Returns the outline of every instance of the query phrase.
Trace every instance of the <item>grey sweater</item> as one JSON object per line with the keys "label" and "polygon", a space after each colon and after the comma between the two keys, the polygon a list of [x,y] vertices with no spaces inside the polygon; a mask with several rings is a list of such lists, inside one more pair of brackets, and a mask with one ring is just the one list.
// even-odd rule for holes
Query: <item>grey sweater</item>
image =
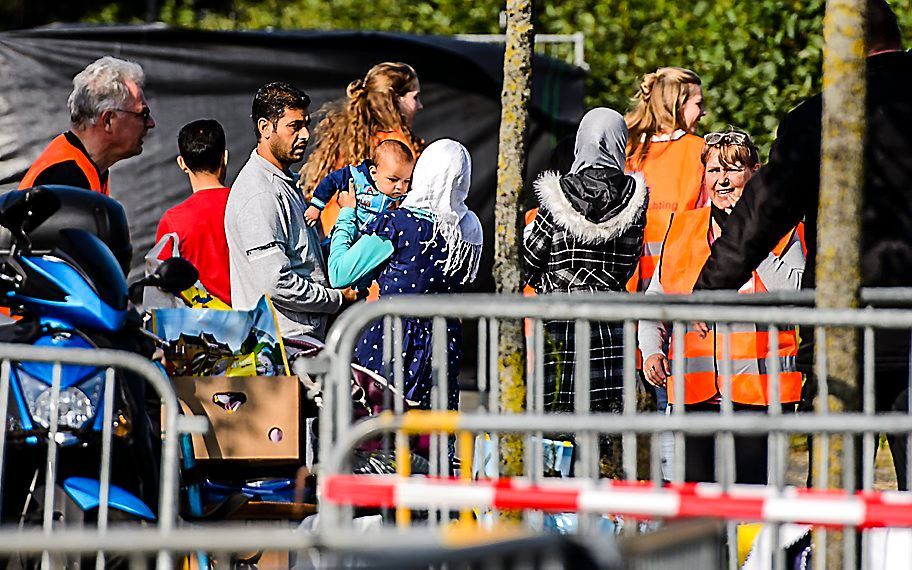
{"label": "grey sweater", "polygon": [[294,186],[292,176],[264,159],[254,150],[232,186],[226,208],[225,227],[229,250],[231,295],[234,309],[245,310],[252,308],[264,293],[270,297],[277,311],[280,332],[285,337],[306,334],[323,339],[327,314],[335,313],[341,308],[342,298],[340,291],[329,288],[325,264],[315,230],[306,226],[304,216],[306,204],[299,190]]}

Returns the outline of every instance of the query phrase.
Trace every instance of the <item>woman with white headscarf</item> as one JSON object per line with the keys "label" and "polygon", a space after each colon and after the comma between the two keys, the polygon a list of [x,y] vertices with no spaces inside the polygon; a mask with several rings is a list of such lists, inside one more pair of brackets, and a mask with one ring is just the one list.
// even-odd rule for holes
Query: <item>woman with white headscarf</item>
{"label": "woman with white headscarf", "polygon": [[[642,174],[624,174],[627,129],[622,115],[608,108],[597,108],[588,112],[582,120],[577,133],[573,163],[568,174],[545,172],[536,181],[534,187],[540,202],[540,209],[525,238],[524,255],[528,281],[538,294],[613,291],[621,292],[634,271],[642,249],[648,194]],[[623,363],[623,333],[621,323],[592,322],[591,326],[590,399],[592,411],[616,412],[621,410]],[[545,325],[545,404],[548,411],[572,411],[574,404],[575,337],[573,321],[547,321]]]}
{"label": "woman with white headscarf", "polygon": [[[466,148],[455,140],[441,139],[428,146],[417,161],[413,175],[411,189],[398,209],[386,211],[378,216],[354,243],[344,237],[357,234],[337,227],[332,239],[328,263],[331,283],[334,287],[345,287],[371,276],[378,281],[381,297],[396,295],[453,293],[462,292],[466,283],[475,280],[483,242],[481,225],[476,215],[464,205],[471,183],[471,158]],[[432,339],[432,320],[409,318],[402,321],[406,397],[426,408],[430,406]],[[380,374],[384,373],[383,350],[383,323],[376,322],[365,331],[355,347],[355,359],[361,365]],[[462,353],[461,328],[458,321],[450,320],[447,325],[449,406],[455,409],[458,393],[456,377]],[[353,197],[340,193],[339,201],[343,208],[352,206]],[[355,217],[340,215],[338,224]]]}

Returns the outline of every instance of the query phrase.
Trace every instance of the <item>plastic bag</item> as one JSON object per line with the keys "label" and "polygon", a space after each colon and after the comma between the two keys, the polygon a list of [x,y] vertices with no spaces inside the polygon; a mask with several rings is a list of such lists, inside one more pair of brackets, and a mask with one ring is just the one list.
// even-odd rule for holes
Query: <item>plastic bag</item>
{"label": "plastic bag", "polygon": [[[193,286],[184,291],[177,297],[154,287],[146,287],[143,293],[143,306],[147,309],[191,307],[224,310],[231,310],[230,306],[208,292],[203,284],[198,280]],[[151,248],[144,258],[145,262],[145,272],[147,276],[153,274],[165,259],[180,256],[179,237],[176,233],[163,234],[161,239]],[[168,250],[168,255],[162,255]]]}
{"label": "plastic bag", "polygon": [[179,308],[159,308],[151,311],[154,333],[167,342],[164,348],[169,374],[176,376],[282,376],[291,374],[284,346],[278,328],[274,310],[267,296],[263,296],[255,307],[249,311]]}
{"label": "plastic bag", "polygon": [[[542,458],[545,476],[558,476],[564,478],[569,477],[573,456],[574,446],[570,441],[532,437],[533,444],[541,443],[542,449]],[[476,435],[474,448],[473,469],[473,478],[495,478],[498,474],[498,461],[495,455],[496,450],[494,442],[488,433]]]}

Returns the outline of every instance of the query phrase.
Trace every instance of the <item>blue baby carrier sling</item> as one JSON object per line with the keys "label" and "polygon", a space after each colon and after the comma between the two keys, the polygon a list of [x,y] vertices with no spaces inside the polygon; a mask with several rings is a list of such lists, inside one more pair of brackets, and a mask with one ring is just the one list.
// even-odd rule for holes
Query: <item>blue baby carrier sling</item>
{"label": "blue baby carrier sling", "polygon": [[356,166],[348,166],[353,183],[356,202],[356,220],[359,233],[363,233],[369,224],[382,212],[398,201],[380,192],[364,172]]}

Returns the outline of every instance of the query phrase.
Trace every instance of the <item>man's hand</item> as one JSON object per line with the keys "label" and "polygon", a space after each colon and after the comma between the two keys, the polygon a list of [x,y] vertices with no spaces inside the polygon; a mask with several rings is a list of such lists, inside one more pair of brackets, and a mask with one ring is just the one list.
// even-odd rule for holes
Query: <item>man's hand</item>
{"label": "man's hand", "polygon": [[349,179],[348,190],[342,190],[338,192],[338,203],[341,208],[347,207],[354,208],[356,204],[354,186],[353,180]]}
{"label": "man's hand", "polygon": [[348,287],[339,290],[342,295],[343,301],[343,306],[346,305],[351,304],[359,300],[359,294],[358,290],[352,287]]}
{"label": "man's hand", "polygon": [[671,374],[670,365],[667,357],[664,354],[658,353],[649,357],[644,361],[643,368],[644,375],[649,383],[658,388],[665,388],[668,376]]}
{"label": "man's hand", "polygon": [[705,338],[711,330],[710,326],[705,322],[694,322],[693,326],[700,335],[701,338]]}
{"label": "man's hand", "polygon": [[313,228],[319,220],[322,210],[312,205],[306,209],[305,214],[306,225]]}

